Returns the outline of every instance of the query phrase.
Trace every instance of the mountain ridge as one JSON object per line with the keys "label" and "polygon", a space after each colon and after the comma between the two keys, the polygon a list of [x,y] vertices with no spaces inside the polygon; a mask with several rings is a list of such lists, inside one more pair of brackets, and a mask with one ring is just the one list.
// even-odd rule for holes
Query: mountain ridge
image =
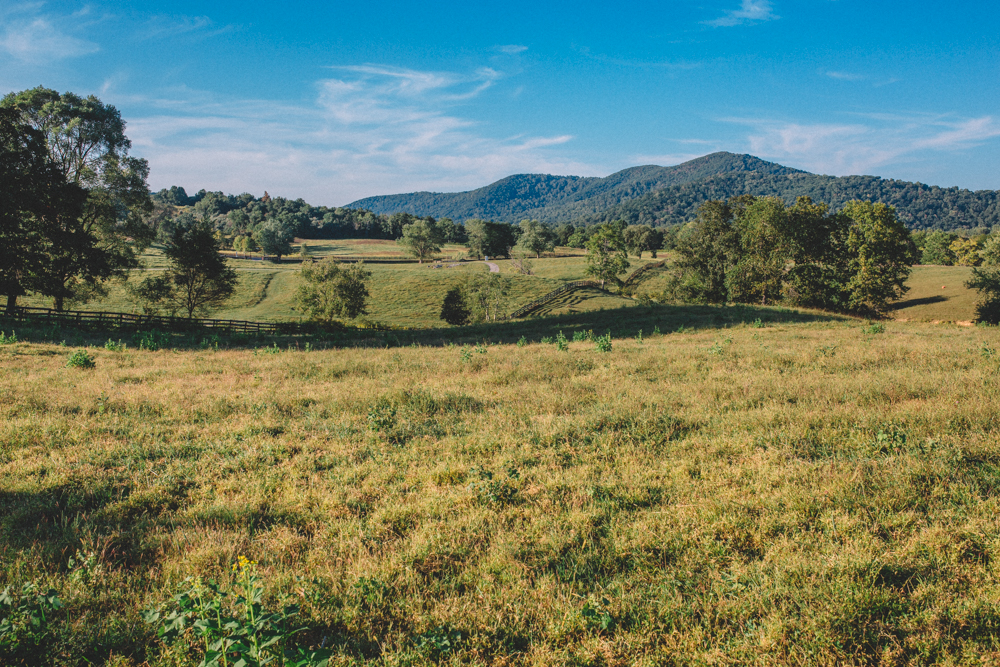
{"label": "mountain ridge", "polygon": [[915,229],[944,229],[1000,225],[1000,191],[955,189],[871,176],[824,176],[762,160],[752,155],[717,152],[673,166],[641,165],[624,169],[605,177],[558,176],[545,174],[514,174],[475,190],[453,193],[420,192],[370,197],[351,202],[346,208],[364,208],[383,215],[403,211],[420,216],[449,217],[453,219],[483,218],[514,223],[529,217],[546,222],[595,223],[620,218],[631,224],[670,225],[693,219],[701,202],[743,194],[780,197],[789,203],[803,195],[828,204],[835,210],[851,199],[869,199],[894,205],[904,223]]}

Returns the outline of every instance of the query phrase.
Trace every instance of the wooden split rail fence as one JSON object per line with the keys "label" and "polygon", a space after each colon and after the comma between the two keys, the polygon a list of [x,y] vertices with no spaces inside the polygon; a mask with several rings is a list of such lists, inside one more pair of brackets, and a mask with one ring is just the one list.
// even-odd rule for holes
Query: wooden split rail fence
{"label": "wooden split rail fence", "polygon": [[302,327],[297,322],[279,323],[166,316],[107,312],[56,310],[47,308],[25,307],[16,307],[12,309],[0,308],[0,315],[9,320],[28,322],[48,322],[67,325],[130,328],[150,328],[170,330],[182,330],[196,328],[205,328],[235,333],[271,334],[294,333]]}
{"label": "wooden split rail fence", "polygon": [[590,280],[581,280],[567,283],[537,299],[523,306],[511,313],[508,317],[512,319],[523,317],[549,303],[565,293],[579,289],[589,287],[602,287],[598,281]]}
{"label": "wooden split rail fence", "polygon": [[642,266],[632,273],[623,281],[623,285],[626,286],[630,285],[637,281],[646,271],[656,268],[664,267],[668,261],[662,260],[658,262],[649,263]]}
{"label": "wooden split rail fence", "polygon": [[[600,282],[593,280],[582,280],[567,283],[535,300],[517,309],[508,316],[511,319],[523,317],[531,313],[566,293],[575,290],[590,287],[603,288]],[[647,264],[636,270],[623,281],[623,285],[633,284],[642,274],[649,270],[666,266],[666,259],[661,261]]]}

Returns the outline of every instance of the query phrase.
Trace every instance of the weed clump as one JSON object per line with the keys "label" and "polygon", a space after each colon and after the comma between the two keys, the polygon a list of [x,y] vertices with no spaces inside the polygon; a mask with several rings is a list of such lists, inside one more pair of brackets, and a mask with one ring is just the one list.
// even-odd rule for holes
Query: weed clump
{"label": "weed clump", "polygon": [[96,365],[94,357],[89,354],[84,350],[77,350],[71,354],[68,358],[66,365],[68,367],[84,369],[93,369]]}
{"label": "weed clump", "polygon": [[[286,605],[276,611],[267,609],[263,603],[263,589],[255,562],[241,556],[231,569],[236,577],[235,590],[228,592],[212,580],[206,582],[197,577],[185,579],[180,591],[164,606],[144,612],[144,620],[155,628],[158,638],[168,645],[182,639],[203,656],[202,665],[259,667],[270,664],[300,667],[326,667],[332,651],[296,645],[294,637],[306,630],[298,625],[299,605]],[[236,597],[230,605],[225,598]]]}

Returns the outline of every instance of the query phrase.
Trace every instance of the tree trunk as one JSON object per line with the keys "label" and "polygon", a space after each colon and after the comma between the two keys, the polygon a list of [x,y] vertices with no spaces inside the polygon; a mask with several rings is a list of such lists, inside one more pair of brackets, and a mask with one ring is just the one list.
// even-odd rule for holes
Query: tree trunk
{"label": "tree trunk", "polygon": [[56,311],[62,311],[64,306],[64,297],[60,295],[55,297],[54,298],[53,306]]}
{"label": "tree trunk", "polygon": [[7,298],[6,313],[12,316],[16,307],[17,294],[12,291]]}

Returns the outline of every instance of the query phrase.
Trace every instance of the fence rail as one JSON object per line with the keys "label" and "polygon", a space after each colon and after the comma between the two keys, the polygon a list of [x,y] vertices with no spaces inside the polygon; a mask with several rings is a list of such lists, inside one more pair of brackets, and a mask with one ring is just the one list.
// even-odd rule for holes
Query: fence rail
{"label": "fence rail", "polygon": [[523,317],[554,300],[565,293],[586,287],[601,287],[600,282],[592,280],[582,280],[567,283],[535,300],[519,308],[511,313],[508,317],[512,319]]}
{"label": "fence rail", "polygon": [[62,324],[145,328],[157,328],[171,330],[180,330],[196,328],[206,328],[234,333],[274,334],[298,332],[303,326],[296,322],[284,322],[280,323],[200,318],[193,318],[113,312],[55,310],[50,308],[22,307],[18,306],[12,309],[0,308],[0,316],[17,321],[38,321]]}
{"label": "fence rail", "polygon": [[624,287],[632,284],[638,280],[646,271],[656,268],[664,267],[668,261],[662,260],[658,262],[649,263],[642,266],[627,276],[625,280],[622,283]]}

